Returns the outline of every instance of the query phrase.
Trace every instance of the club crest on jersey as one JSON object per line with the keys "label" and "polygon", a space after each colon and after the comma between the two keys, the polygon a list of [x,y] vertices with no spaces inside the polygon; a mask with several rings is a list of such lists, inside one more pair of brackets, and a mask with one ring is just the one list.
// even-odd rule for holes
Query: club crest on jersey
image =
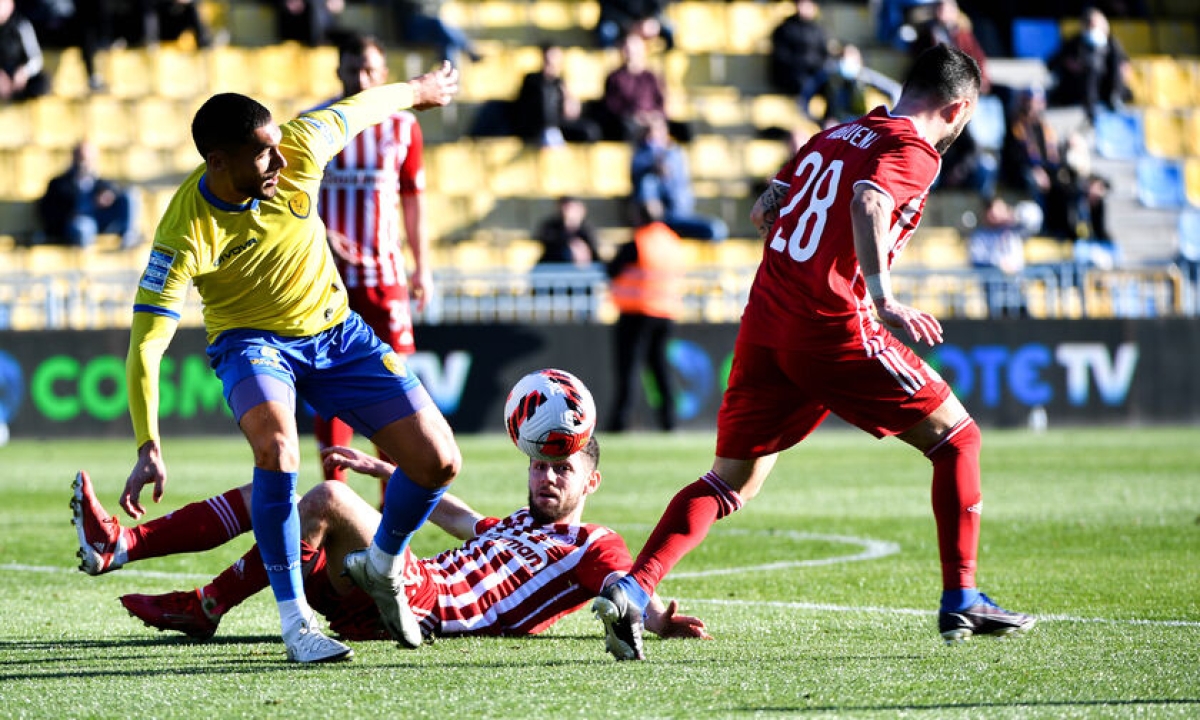
{"label": "club crest on jersey", "polygon": [[382,357],[382,363],[389,372],[400,377],[407,377],[407,372],[406,367],[403,359],[397,353],[390,352]]}
{"label": "club crest on jersey", "polygon": [[298,218],[302,219],[306,219],[310,214],[312,207],[311,199],[307,193],[303,191],[299,191],[293,195],[288,201],[289,210]]}
{"label": "club crest on jersey", "polygon": [[279,370],[282,370],[282,362],[278,348],[267,346],[259,346],[258,350],[260,357],[254,357],[249,360],[250,364],[258,366],[264,366]]}

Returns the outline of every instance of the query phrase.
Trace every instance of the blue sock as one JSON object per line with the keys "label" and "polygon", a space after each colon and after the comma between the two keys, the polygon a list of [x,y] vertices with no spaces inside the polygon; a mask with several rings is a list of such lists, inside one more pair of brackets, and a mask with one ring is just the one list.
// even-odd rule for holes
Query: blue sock
{"label": "blue sock", "polygon": [[647,606],[650,600],[650,594],[645,591],[631,576],[627,575],[616,582],[625,592],[630,601],[636,605],[644,613]]}
{"label": "blue sock", "polygon": [[251,498],[251,516],[254,534],[276,602],[284,602],[303,598],[300,555],[300,525],[297,505],[294,498],[297,481],[297,473],[264,470],[256,467],[254,471]]}
{"label": "blue sock", "polygon": [[967,588],[969,589],[949,590],[942,591],[941,606],[940,610],[943,612],[956,612],[964,610],[977,603],[981,594],[979,590],[975,588]]}
{"label": "blue sock", "polygon": [[416,484],[398,468],[390,477],[386,488],[381,521],[374,538],[375,544],[386,553],[393,555],[400,555],[407,546],[412,534],[424,523],[448,487],[443,486],[433,491]]}

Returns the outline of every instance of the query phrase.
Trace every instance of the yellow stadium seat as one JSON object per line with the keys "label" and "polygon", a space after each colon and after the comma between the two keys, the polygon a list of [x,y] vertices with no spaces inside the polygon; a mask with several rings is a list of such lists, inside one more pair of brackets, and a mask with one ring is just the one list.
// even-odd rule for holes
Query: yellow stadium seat
{"label": "yellow stadium seat", "polygon": [[70,47],[55,51],[45,51],[45,64],[52,77],[52,86],[54,94],[65,97],[79,98],[89,94],[89,80],[79,47]]}
{"label": "yellow stadium seat", "polygon": [[743,179],[744,174],[740,155],[725,136],[717,135],[699,135],[685,146],[691,176],[697,179],[738,180]]}
{"label": "yellow stadium seat", "polygon": [[1193,81],[1193,73],[1186,62],[1168,57],[1156,57],[1150,65],[1149,105],[1162,108],[1183,108],[1191,106],[1194,102],[1195,96]]}
{"label": "yellow stadium seat", "polygon": [[229,6],[228,20],[231,44],[237,46],[259,47],[273,44],[278,42],[277,28],[275,10],[273,6],[256,2],[232,2]]}
{"label": "yellow stadium seat", "polygon": [[207,72],[209,80],[209,93],[235,92],[251,96],[258,95],[258,79],[259,71],[255,61],[257,57],[256,50],[242,47],[220,46],[209,49],[204,55],[208,65]]}
{"label": "yellow stadium seat", "polygon": [[1183,155],[1185,141],[1182,123],[1182,114],[1174,110],[1152,107],[1147,107],[1143,115],[1144,137],[1145,146],[1148,152],[1159,157],[1179,157]]}
{"label": "yellow stadium seat", "polygon": [[686,0],[669,4],[667,11],[668,18],[674,25],[677,48],[685,53],[726,52],[728,44],[727,30],[729,26],[725,11],[725,3]]}
{"label": "yellow stadium seat", "polygon": [[566,85],[580,101],[603,97],[605,82],[609,70],[604,51],[573,47],[565,49],[563,65],[563,75]]}
{"label": "yellow stadium seat", "polygon": [[727,22],[730,29],[726,46],[728,52],[741,53],[764,53],[769,51],[771,35],[775,29],[785,18],[794,13],[795,4],[782,2],[763,3],[735,2],[727,5]]}
{"label": "yellow stadium seat", "polygon": [[1156,47],[1153,31],[1149,22],[1141,19],[1130,19],[1112,18],[1110,22],[1111,33],[1120,43],[1129,55],[1139,55],[1150,54],[1163,51]]}
{"label": "yellow stadium seat", "polygon": [[181,101],[163,97],[146,97],[136,104],[134,110],[137,140],[139,144],[156,149],[167,149],[191,144],[190,133],[190,117]]}
{"label": "yellow stadium seat", "polygon": [[790,131],[804,129],[810,130],[815,128],[815,124],[802,112],[796,98],[788,95],[776,94],[761,94],[753,97],[750,103],[750,113],[751,121],[755,127],[760,129],[772,127],[783,128]]}
{"label": "yellow stadium seat", "polygon": [[736,87],[696,88],[688,96],[694,116],[704,124],[714,128],[737,128],[748,122],[748,109]]}
{"label": "yellow stadium seat", "polygon": [[[341,96],[342,86],[337,74],[337,69],[339,60],[337,48],[331,46],[309,48],[304,51],[309,83],[307,90],[307,95],[327,100]],[[403,80],[408,78],[389,78],[393,81]]]}
{"label": "yellow stadium seat", "polygon": [[33,142],[45,147],[58,148],[70,148],[79,142],[86,134],[81,105],[73,99],[48,95],[32,100]]}
{"label": "yellow stadium seat", "polygon": [[1185,192],[1188,203],[1194,207],[1200,207],[1200,158],[1192,157],[1185,160],[1184,170]]}
{"label": "yellow stadium seat", "polygon": [[534,266],[542,255],[543,247],[541,243],[532,239],[519,239],[509,241],[503,248],[502,252],[505,266],[510,270],[519,272],[528,270]]}
{"label": "yellow stadium seat", "polygon": [[255,67],[245,72],[257,71],[258,75],[259,93],[263,99],[273,102],[292,98],[303,93],[308,78],[297,77],[296,69],[302,66],[304,49],[298,43],[288,42],[259,48],[252,53],[255,59]]}
{"label": "yellow stadium seat", "polygon": [[1023,247],[1025,261],[1028,265],[1049,264],[1054,264],[1073,261],[1073,252],[1071,244],[1052,237],[1044,236],[1033,236],[1026,239]]}
{"label": "yellow stadium seat", "polygon": [[1182,120],[1184,143],[1184,154],[1190,156],[1200,157],[1200,108],[1194,108],[1184,112]]}
{"label": "yellow stadium seat", "polygon": [[496,138],[477,141],[477,150],[483,165],[483,179],[493,194],[501,197],[537,195],[540,183],[539,178],[538,150],[526,146],[517,138]]}
{"label": "yellow stadium seat", "polygon": [[150,58],[154,82],[154,90],[156,94],[164,97],[180,99],[191,99],[207,94],[210,85],[208,75],[209,69],[207,59],[199,51],[164,45],[151,53]]}
{"label": "yellow stadium seat", "polygon": [[154,76],[148,50],[141,48],[113,48],[96,56],[98,69],[111,94],[124,98],[140,98],[151,94],[154,89]]}
{"label": "yellow stadium seat", "polygon": [[589,165],[591,174],[592,186],[597,196],[625,197],[631,193],[630,171],[632,151],[628,144],[619,142],[601,142],[589,146],[591,161]]}
{"label": "yellow stadium seat", "polygon": [[0,127],[4,128],[0,135],[0,149],[17,148],[23,147],[32,141],[34,124],[32,109],[32,103],[27,102],[23,103],[0,103]]}
{"label": "yellow stadium seat", "polygon": [[752,139],[746,142],[741,149],[746,175],[753,180],[764,181],[774,176],[790,158],[788,144],[781,140]]}
{"label": "yellow stadium seat", "polygon": [[1173,55],[1195,55],[1200,54],[1200,37],[1195,23],[1179,22],[1174,22],[1166,20],[1159,20],[1154,25],[1153,32],[1157,52]]}
{"label": "yellow stadium seat", "polygon": [[128,101],[105,94],[92,94],[82,101],[83,124],[87,131],[88,138],[100,149],[123,149],[137,139],[133,131],[132,115]]}
{"label": "yellow stadium seat", "polygon": [[537,150],[538,180],[539,193],[551,197],[559,197],[565,195],[584,195],[591,194],[591,187],[589,167],[590,157],[586,147],[581,145],[567,145],[558,147]]}

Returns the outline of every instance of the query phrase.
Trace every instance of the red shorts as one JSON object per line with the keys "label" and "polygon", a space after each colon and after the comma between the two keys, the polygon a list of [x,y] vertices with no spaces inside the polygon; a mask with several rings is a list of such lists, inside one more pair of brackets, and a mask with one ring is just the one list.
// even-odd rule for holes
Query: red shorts
{"label": "red shorts", "polygon": [[389,345],[398,353],[410,356],[415,350],[412,320],[407,287],[402,285],[348,288],[349,307],[359,314],[381,340]]}
{"label": "red shorts", "polygon": [[898,434],[911,428],[938,408],[952,392],[948,384],[914,352],[889,333],[883,333],[884,350],[868,358],[862,347],[820,356],[800,351],[776,349],[737,340],[727,390],[719,410],[716,456],[747,460],[786,450],[804,439],[832,412],[854,425],[878,437]]}

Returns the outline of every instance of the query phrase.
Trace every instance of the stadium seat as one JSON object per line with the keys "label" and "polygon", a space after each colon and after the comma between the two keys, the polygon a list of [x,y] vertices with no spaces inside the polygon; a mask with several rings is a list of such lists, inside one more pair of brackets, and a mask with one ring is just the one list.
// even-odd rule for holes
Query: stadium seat
{"label": "stadium seat", "polygon": [[1144,156],[1138,159],[1136,168],[1137,188],[1137,195],[1140,202],[1147,207],[1163,209],[1173,209],[1182,207],[1185,200],[1184,174],[1182,164],[1178,161],[1148,156]]}
{"label": "stadium seat", "polygon": [[44,54],[46,66],[52,77],[52,86],[54,94],[63,97],[79,98],[87,96],[90,92],[89,81],[79,48],[75,47],[71,47],[58,50],[47,50]]}
{"label": "stadium seat", "polygon": [[1169,57],[1156,57],[1150,61],[1149,70],[1148,96],[1143,100],[1147,104],[1162,108],[1171,108],[1180,109],[1192,106],[1197,100],[1192,69],[1186,61]]}
{"label": "stadium seat", "polygon": [[732,145],[729,139],[720,135],[699,135],[684,147],[691,175],[694,179],[740,180],[745,177],[741,161],[741,155]]}
{"label": "stadium seat", "polygon": [[189,100],[206,95],[209,87],[208,64],[204,56],[196,50],[186,50],[175,47],[164,46],[151,53],[150,62],[153,75],[153,87],[155,94],[163,97]]}
{"label": "stadium seat", "polygon": [[228,18],[231,45],[242,47],[258,47],[271,45],[278,42],[276,15],[276,9],[272,5],[255,2],[230,2]]}
{"label": "stadium seat", "polygon": [[631,193],[630,171],[632,151],[628,144],[619,142],[603,142],[590,145],[592,183],[596,195],[614,197],[625,197]]}
{"label": "stadium seat", "polygon": [[1111,112],[1101,110],[1097,112],[1095,120],[1095,144],[1098,155],[1110,159],[1135,159],[1144,151],[1144,134],[1140,115],[1133,111]]}
{"label": "stadium seat", "polygon": [[1200,157],[1189,157],[1184,162],[1184,177],[1185,195],[1188,202],[1192,207],[1200,208]]}
{"label": "stadium seat", "polygon": [[1007,128],[1007,122],[1004,104],[1000,98],[994,95],[984,95],[979,97],[977,108],[968,126],[968,130],[978,146],[982,149],[998,152],[1002,147]]}
{"label": "stadium seat", "polygon": [[666,15],[674,25],[677,48],[684,53],[726,52],[728,45],[727,30],[728,26],[724,3],[686,0],[669,4]]}
{"label": "stadium seat", "polygon": [[1195,23],[1177,22],[1161,19],[1155,23],[1153,30],[1154,40],[1158,52],[1171,55],[1195,55],[1200,54],[1200,37]]}
{"label": "stadium seat", "polygon": [[44,147],[55,148],[70,148],[79,142],[87,132],[83,120],[82,105],[77,101],[70,98],[47,95],[32,101],[33,142]]}
{"label": "stadium seat", "polygon": [[[729,30],[725,51],[737,53],[764,53],[770,50],[770,37],[776,27],[788,16],[794,12],[794,6],[790,3],[766,3],[732,2],[727,5],[726,13]],[[828,12],[834,5],[830,4],[821,9],[823,13]]]}
{"label": "stadium seat", "polygon": [[140,48],[113,48],[97,55],[98,70],[108,87],[108,92],[120,98],[136,99],[152,94],[154,87],[154,77],[148,50]]}
{"label": "stadium seat", "polygon": [[539,193],[552,197],[559,197],[565,195],[591,195],[590,155],[585,145],[569,144],[564,146],[534,150],[536,156]]}
{"label": "stadium seat", "polygon": [[1143,55],[1162,52],[1156,45],[1151,25],[1148,20],[1133,18],[1114,18],[1110,20],[1110,31],[1129,55]]}
{"label": "stadium seat", "polygon": [[191,118],[182,101],[161,97],[146,97],[134,105],[134,115],[136,126],[136,135],[138,143],[144,147],[158,149],[168,149],[183,145],[191,145],[190,127]]}
{"label": "stadium seat", "polygon": [[105,94],[92,94],[82,101],[83,124],[87,129],[88,138],[101,150],[124,148],[135,139],[135,135],[130,110],[130,102]]}
{"label": "stadium seat", "polygon": [[1178,253],[1181,258],[1193,263],[1200,263],[1200,209],[1190,208],[1184,210],[1180,215],[1178,223]]}
{"label": "stadium seat", "polygon": [[33,103],[26,102],[24,103],[0,103],[0,127],[4,128],[0,135],[0,149],[20,148],[32,141],[34,124],[32,109]]}
{"label": "stadium seat", "polygon": [[208,66],[207,72],[210,79],[208,93],[235,92],[251,96],[258,96],[258,79],[259,71],[256,66],[257,50],[248,48],[228,46],[220,46],[209,49],[205,55]]}
{"label": "stadium seat", "polygon": [[258,76],[258,89],[259,99],[269,106],[277,101],[289,99],[303,91],[303,87],[307,82],[307,78],[298,77],[296,70],[304,65],[304,48],[297,43],[289,42],[259,48],[251,52],[254,62],[254,66],[241,70],[245,73],[255,72]]}
{"label": "stadium seat", "polygon": [[1150,107],[1144,110],[1143,119],[1144,139],[1146,151],[1158,157],[1180,157],[1184,154],[1185,142],[1182,114],[1174,110]]}
{"label": "stadium seat", "polygon": [[1188,156],[1193,156],[1200,157],[1200,108],[1193,108],[1183,112],[1181,123],[1182,122],[1184,146],[1184,154]]}
{"label": "stadium seat", "polygon": [[1058,48],[1061,44],[1062,39],[1059,23],[1051,18],[1015,18],[1012,23],[1012,33],[1013,53],[1015,57],[1024,58],[1048,59]]}
{"label": "stadium seat", "polygon": [[753,181],[765,182],[776,174],[789,159],[789,146],[784,140],[774,140],[752,139],[745,143],[741,150],[746,176]]}

